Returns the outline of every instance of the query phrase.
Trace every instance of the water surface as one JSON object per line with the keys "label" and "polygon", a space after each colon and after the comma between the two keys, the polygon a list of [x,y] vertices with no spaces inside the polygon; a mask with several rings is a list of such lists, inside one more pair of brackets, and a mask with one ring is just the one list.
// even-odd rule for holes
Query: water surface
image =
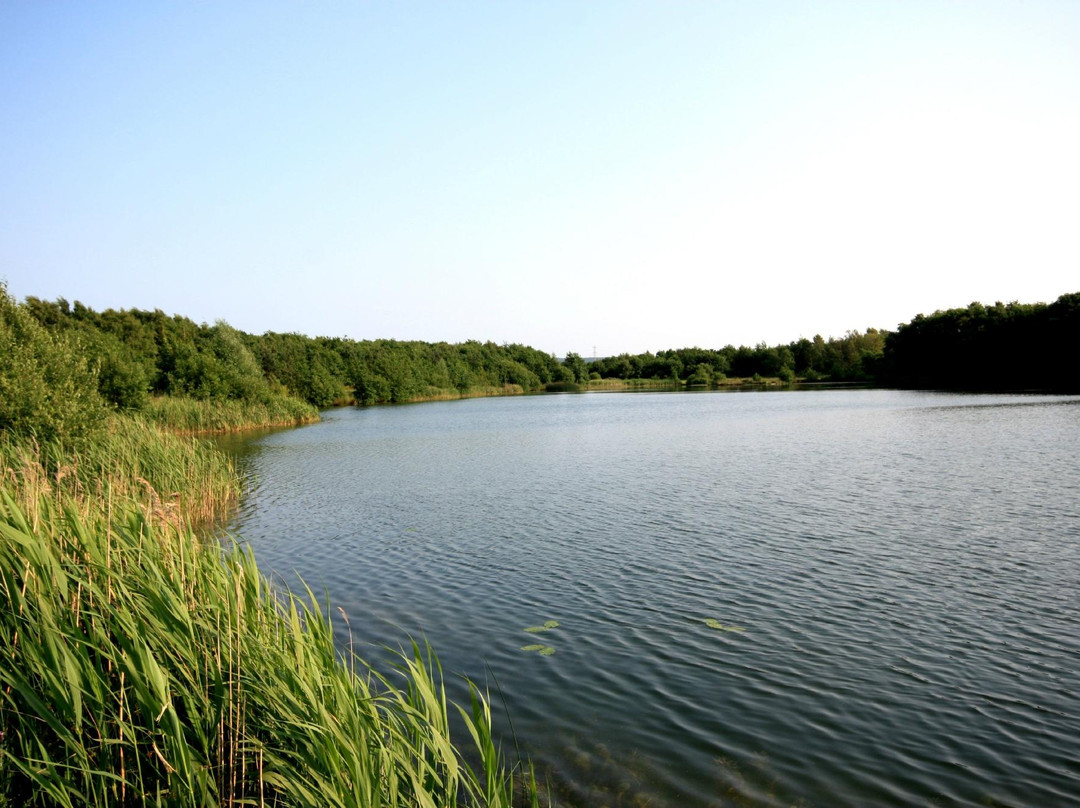
{"label": "water surface", "polygon": [[[1080,791],[1080,400],[1053,396],[981,396],[873,390],[552,395],[329,411],[321,424],[259,437],[243,448],[253,488],[232,528],[252,544],[262,569],[289,577],[295,572],[345,610],[366,656],[380,660],[379,646],[427,636],[448,669],[500,690],[519,742],[569,799],[579,805],[1046,806],[1077,804]],[[531,643],[555,649],[548,657],[520,650]],[[523,630],[551,620],[559,627],[533,635]]]}

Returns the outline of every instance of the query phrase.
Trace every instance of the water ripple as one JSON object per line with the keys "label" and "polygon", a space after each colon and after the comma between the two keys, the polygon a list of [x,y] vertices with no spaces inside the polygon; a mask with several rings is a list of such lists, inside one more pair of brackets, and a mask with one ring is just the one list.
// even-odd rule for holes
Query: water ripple
{"label": "water ripple", "polygon": [[[1080,408],[1075,399],[1013,396],[982,397],[888,391],[835,391],[808,393],[536,397],[330,412],[320,425],[262,437],[244,451],[252,482],[233,527],[254,546],[262,568],[302,577],[347,611],[353,638],[384,660],[382,647],[426,635],[436,644],[445,668],[490,684],[513,718],[516,734],[570,804],[675,806],[1068,805],[1080,791]],[[545,658],[519,649],[541,639],[556,651]],[[523,631],[547,620],[560,625],[540,635]],[[466,695],[456,678],[450,692]]]}

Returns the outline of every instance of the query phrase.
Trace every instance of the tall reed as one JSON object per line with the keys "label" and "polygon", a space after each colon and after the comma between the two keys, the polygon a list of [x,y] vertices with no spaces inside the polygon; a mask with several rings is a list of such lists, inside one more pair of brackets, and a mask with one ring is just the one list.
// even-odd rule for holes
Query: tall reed
{"label": "tall reed", "polygon": [[173,431],[190,434],[195,433],[219,433],[239,431],[256,427],[289,426],[319,421],[318,411],[311,405],[297,399],[282,395],[275,395],[263,400],[246,401],[233,399],[197,399],[174,396],[164,396],[152,398],[145,411],[148,419]]}
{"label": "tall reed", "polygon": [[71,445],[56,440],[40,443],[0,433],[0,483],[33,519],[43,498],[65,503],[86,515],[106,511],[116,502],[139,502],[152,519],[203,524],[223,517],[238,501],[240,485],[233,463],[227,456],[202,441],[168,432],[138,416],[113,414],[94,440]]}
{"label": "tall reed", "polygon": [[215,805],[222,806],[506,806],[538,803],[532,771],[525,771],[518,791],[493,742],[488,702],[473,688],[471,709],[460,709],[471,751],[465,758],[450,735],[449,706],[438,665],[430,651],[416,647],[401,659],[398,674],[381,675],[335,646],[330,617],[313,596],[272,591],[249,551],[235,545],[201,544],[187,528],[151,522],[144,510],[125,506],[107,517],[87,517],[44,497],[33,522],[6,492],[0,496],[0,805],[73,806]]}

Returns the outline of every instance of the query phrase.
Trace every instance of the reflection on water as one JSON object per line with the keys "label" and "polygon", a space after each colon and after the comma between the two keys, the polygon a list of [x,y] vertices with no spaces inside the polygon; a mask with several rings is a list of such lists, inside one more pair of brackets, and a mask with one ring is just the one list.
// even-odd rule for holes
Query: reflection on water
{"label": "reflection on water", "polygon": [[244,444],[252,488],[232,528],[252,544],[263,569],[302,578],[347,611],[353,632],[376,662],[411,636],[430,638],[447,670],[463,673],[501,693],[519,743],[570,799],[582,805],[1067,805],[1080,793],[1080,408],[1076,398],[851,391],[543,396],[331,411],[322,424],[269,435]]}

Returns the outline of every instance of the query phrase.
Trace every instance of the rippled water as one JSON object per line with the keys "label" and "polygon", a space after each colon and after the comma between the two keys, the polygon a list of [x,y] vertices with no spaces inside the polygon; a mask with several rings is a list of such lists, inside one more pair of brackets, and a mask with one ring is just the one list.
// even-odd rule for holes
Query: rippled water
{"label": "rippled water", "polygon": [[[397,645],[426,634],[448,671],[464,673],[502,693],[518,740],[567,800],[579,805],[1048,806],[1080,804],[1080,399],[1042,396],[973,396],[870,390],[750,393],[659,393],[556,395],[330,411],[322,423],[247,442],[242,453],[255,483],[232,528],[252,544],[263,570],[302,576],[346,610],[357,641]],[[550,657],[520,650],[532,642],[553,647]],[[551,632],[525,633],[548,619],[560,623]]]}

